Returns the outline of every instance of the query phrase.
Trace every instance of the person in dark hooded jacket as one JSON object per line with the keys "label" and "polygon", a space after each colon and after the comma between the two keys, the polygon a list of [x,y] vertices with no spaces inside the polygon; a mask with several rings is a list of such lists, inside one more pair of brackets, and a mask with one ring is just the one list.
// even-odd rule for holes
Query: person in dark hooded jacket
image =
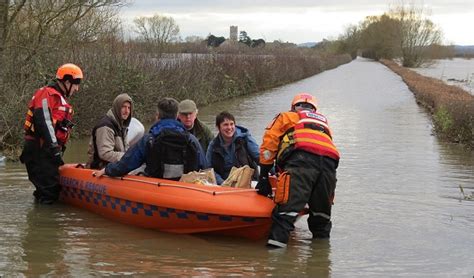
{"label": "person in dark hooded jacket", "polygon": [[130,96],[124,93],[117,96],[113,102],[112,107],[93,129],[91,138],[89,143],[87,168],[98,169],[102,169],[109,163],[119,161],[129,146],[126,139],[127,137],[128,127],[132,118],[133,106],[133,102]]}

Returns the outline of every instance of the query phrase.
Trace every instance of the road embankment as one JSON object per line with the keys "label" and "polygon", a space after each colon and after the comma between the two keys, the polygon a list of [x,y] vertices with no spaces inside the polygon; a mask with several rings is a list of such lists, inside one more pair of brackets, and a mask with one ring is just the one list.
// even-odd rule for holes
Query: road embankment
{"label": "road embankment", "polygon": [[468,92],[458,87],[445,84],[441,80],[421,75],[407,68],[402,67],[393,61],[389,60],[380,60],[380,62],[399,75],[414,94],[418,103],[424,107],[431,113],[435,130],[438,136],[451,142],[466,144],[467,146],[474,147],[474,96]]}

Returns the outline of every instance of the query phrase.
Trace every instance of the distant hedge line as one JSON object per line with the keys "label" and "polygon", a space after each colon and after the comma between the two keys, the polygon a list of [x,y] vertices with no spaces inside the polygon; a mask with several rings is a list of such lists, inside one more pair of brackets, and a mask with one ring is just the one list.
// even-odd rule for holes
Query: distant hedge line
{"label": "distant hedge line", "polygon": [[436,132],[440,137],[453,142],[466,144],[467,146],[474,147],[474,96],[456,86],[448,85],[438,79],[423,76],[409,69],[401,67],[396,63],[390,60],[380,60],[380,62],[402,77],[402,78],[409,88],[414,94],[418,103],[427,108],[431,113]]}

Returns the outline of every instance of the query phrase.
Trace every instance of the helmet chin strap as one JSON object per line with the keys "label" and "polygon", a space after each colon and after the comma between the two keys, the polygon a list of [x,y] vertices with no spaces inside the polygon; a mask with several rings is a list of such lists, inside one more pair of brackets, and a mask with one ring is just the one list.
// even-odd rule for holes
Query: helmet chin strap
{"label": "helmet chin strap", "polygon": [[67,85],[66,86],[65,81],[60,80],[61,83],[66,91],[65,92],[65,97],[68,98],[69,98],[73,84],[70,83],[70,85],[68,88]]}

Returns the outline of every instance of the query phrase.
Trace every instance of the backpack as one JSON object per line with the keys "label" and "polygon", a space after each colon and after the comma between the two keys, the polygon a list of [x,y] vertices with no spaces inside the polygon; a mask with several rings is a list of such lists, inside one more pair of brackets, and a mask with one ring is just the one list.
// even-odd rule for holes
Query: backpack
{"label": "backpack", "polygon": [[179,180],[182,175],[189,172],[198,170],[198,150],[191,140],[190,133],[186,131],[182,132],[170,129],[163,129],[155,138],[151,137],[148,143],[147,159],[146,160],[147,166],[145,171],[147,175],[152,177],[169,179],[174,180]]}

